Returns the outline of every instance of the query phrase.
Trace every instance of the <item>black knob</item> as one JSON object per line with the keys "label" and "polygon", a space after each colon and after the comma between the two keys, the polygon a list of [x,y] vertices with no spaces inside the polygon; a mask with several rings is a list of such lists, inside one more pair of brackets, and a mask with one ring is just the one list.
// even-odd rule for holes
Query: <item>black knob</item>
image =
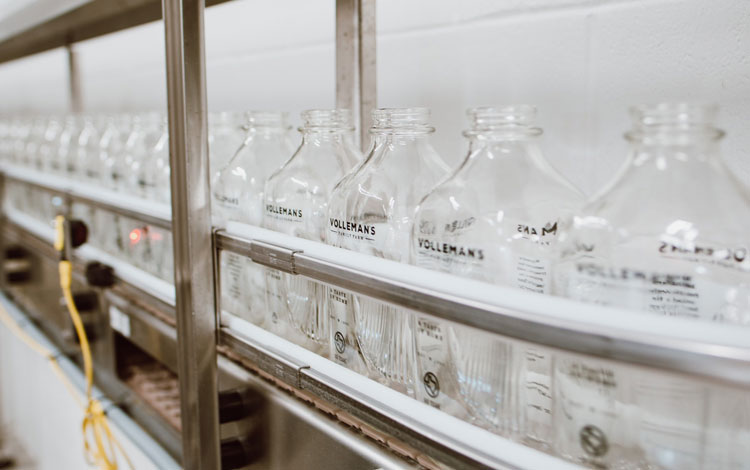
{"label": "black knob", "polygon": [[31,257],[29,251],[20,245],[6,247],[3,265],[3,269],[5,273],[7,282],[10,284],[24,283],[30,280],[32,276],[32,266]]}
{"label": "black knob", "polygon": [[71,247],[76,248],[86,243],[88,235],[88,229],[86,225],[83,221],[74,219],[75,220],[69,220],[69,226],[71,241],[70,239]]}
{"label": "black knob", "polygon": [[79,312],[83,313],[93,311],[99,308],[99,301],[98,296],[95,292],[87,291],[85,292],[81,292],[73,294],[73,299],[76,306]]}
{"label": "black knob", "polygon": [[113,268],[107,265],[105,265],[99,262],[89,262],[86,266],[85,275],[88,283],[92,286],[105,288],[110,287],[115,283],[115,277]]}
{"label": "black knob", "polygon": [[219,397],[219,420],[222,424],[230,422],[238,421],[255,413],[263,407],[264,399],[261,393],[248,388],[246,389],[237,389],[220,392]]}
{"label": "black knob", "polygon": [[244,439],[235,437],[222,440],[221,445],[221,464],[222,470],[230,470],[244,467],[258,461],[263,455],[264,444],[259,432]]}

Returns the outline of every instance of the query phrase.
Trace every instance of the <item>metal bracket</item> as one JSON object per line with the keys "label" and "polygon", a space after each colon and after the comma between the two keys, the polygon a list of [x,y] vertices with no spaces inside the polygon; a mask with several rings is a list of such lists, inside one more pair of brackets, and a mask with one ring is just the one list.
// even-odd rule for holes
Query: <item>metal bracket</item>
{"label": "metal bracket", "polygon": [[250,257],[255,262],[287,273],[296,275],[294,255],[303,251],[301,250],[296,250],[260,241],[252,241],[250,244]]}

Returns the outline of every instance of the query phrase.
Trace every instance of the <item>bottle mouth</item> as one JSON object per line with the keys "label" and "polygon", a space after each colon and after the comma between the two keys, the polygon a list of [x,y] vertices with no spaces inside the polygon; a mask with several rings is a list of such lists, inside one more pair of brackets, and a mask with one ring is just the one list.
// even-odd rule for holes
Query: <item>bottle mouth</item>
{"label": "bottle mouth", "polygon": [[633,130],[626,134],[626,138],[633,140],[646,135],[662,134],[685,133],[703,134],[717,138],[722,136],[724,132],[714,127],[714,122],[718,113],[718,106],[714,104],[674,103],[658,103],[654,104],[641,104],[630,108],[630,113],[633,124]]}
{"label": "bottle mouth", "polygon": [[535,106],[526,104],[513,104],[488,107],[475,107],[467,110],[467,114],[472,128],[464,132],[465,136],[470,137],[489,132],[496,132],[529,135],[540,135],[543,131],[539,128],[531,126],[536,122],[537,109]]}
{"label": "bottle mouth", "polygon": [[236,124],[245,122],[246,117],[244,112],[236,111],[222,111],[220,112],[213,112],[209,113],[208,118],[208,122],[209,126]]}
{"label": "bottle mouth", "polygon": [[407,107],[403,108],[379,108],[371,110],[371,115],[373,123],[370,129],[371,133],[403,132],[410,133],[431,133],[435,130],[430,124],[430,120],[431,112],[429,108],[423,107]]}
{"label": "bottle mouth", "polygon": [[252,110],[245,113],[245,119],[250,128],[257,127],[267,127],[288,129],[288,113],[279,111]]}
{"label": "bottle mouth", "polygon": [[351,111],[347,109],[312,109],[303,111],[301,115],[304,124],[300,130],[342,130],[353,131],[352,116]]}

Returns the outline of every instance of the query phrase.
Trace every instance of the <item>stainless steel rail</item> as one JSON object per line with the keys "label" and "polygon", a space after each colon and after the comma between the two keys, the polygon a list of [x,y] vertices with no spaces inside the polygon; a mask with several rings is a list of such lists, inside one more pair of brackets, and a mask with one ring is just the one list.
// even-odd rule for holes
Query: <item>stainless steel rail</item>
{"label": "stainless steel rail", "polygon": [[346,413],[361,421],[382,435],[384,440],[393,438],[413,448],[417,453],[427,455],[433,459],[454,468],[488,469],[493,468],[507,470],[519,468],[500,462],[489,462],[486,457],[473,455],[455,444],[451,445],[425,436],[430,434],[428,429],[423,434],[414,430],[419,428],[418,424],[405,419],[392,410],[372,406],[367,398],[354,390],[339,383],[335,383],[306,366],[297,364],[279,352],[271,351],[251,342],[227,328],[221,328],[220,333],[220,344],[253,363],[258,369],[267,373],[296,389],[306,391],[325,400],[336,414]]}
{"label": "stainless steel rail", "polygon": [[163,0],[166,40],[169,142],[175,273],[178,365],[180,390],[183,448],[183,464],[185,468],[211,470],[221,468],[216,347],[217,333],[216,303],[214,296],[214,253],[212,246],[210,207],[204,25],[204,0]]}
{"label": "stainless steel rail", "polygon": [[102,209],[158,227],[171,231],[171,218],[168,207],[150,202],[136,197],[119,193],[108,189],[77,182],[27,169],[8,166],[3,166],[0,170],[8,181],[14,181],[30,185],[68,198],[72,201],[86,204]]}
{"label": "stainless steel rail", "polygon": [[[162,18],[161,0],[132,0],[122,1],[104,0],[72,1],[52,0],[34,2],[0,22],[0,31],[9,31],[9,35],[0,33],[0,63],[9,61],[88,39],[158,20]],[[212,6],[229,0],[205,0],[206,6]],[[68,8],[64,3],[71,4]]]}
{"label": "stainless steel rail", "polygon": [[376,106],[376,9],[375,0],[336,0],[336,107],[352,110],[358,134],[359,146],[364,150],[369,143],[369,130],[371,123],[370,111]]}
{"label": "stainless steel rail", "polygon": [[[292,237],[284,237],[285,246],[279,246],[278,237],[265,240],[247,239],[218,230],[214,236],[217,249],[233,251],[248,257],[259,263],[416,311],[459,324],[477,328],[503,336],[562,350],[680,373],[686,373],[745,387],[750,386],[750,342],[742,343],[742,337],[750,340],[750,333],[744,334],[724,325],[691,325],[707,333],[711,331],[735,337],[733,342],[716,342],[701,340],[698,335],[680,337],[674,334],[674,330],[664,329],[664,321],[676,320],[650,315],[576,303],[556,298],[543,299],[548,311],[542,311],[534,295],[520,292],[511,295],[530,300],[528,308],[519,307],[517,302],[512,306],[490,303],[461,295],[458,289],[448,292],[401,279],[394,279],[374,272],[374,266],[391,263],[394,272],[407,270],[416,280],[421,273],[445,281],[442,285],[470,286],[490,289],[494,287],[466,280],[374,258],[367,267],[353,265],[351,258],[358,256],[341,249],[338,263],[304,251],[309,241],[296,242]],[[574,310],[614,318],[616,314],[633,315],[648,323],[630,328],[616,327],[602,320],[597,323],[574,319],[575,315],[558,316],[554,310]],[[335,253],[335,248],[325,246],[326,250]],[[268,259],[281,260],[269,264]]]}
{"label": "stainless steel rail", "polygon": [[427,468],[442,468],[442,465],[458,469],[493,468],[497,469],[552,468],[571,470],[581,467],[514,442],[467,423],[365,378],[229,314],[224,314],[220,337],[220,342],[227,352],[227,356],[247,365],[262,376],[271,376],[274,382],[348,424],[402,456],[419,463]]}

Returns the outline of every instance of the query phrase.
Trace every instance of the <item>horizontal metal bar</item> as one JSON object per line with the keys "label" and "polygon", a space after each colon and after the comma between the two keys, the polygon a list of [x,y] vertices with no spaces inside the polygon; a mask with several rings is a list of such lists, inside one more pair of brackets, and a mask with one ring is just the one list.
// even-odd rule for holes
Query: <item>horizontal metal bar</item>
{"label": "horizontal metal bar", "polygon": [[[225,314],[220,332],[220,344],[243,359],[288,385],[319,398],[328,404],[329,412],[345,421],[353,419],[376,431],[387,442],[397,442],[410,448],[414,453],[423,455],[452,468],[495,468],[500,469],[543,468],[576,469],[581,467],[560,460],[461,421],[441,411],[419,402],[335,364],[315,354],[235,317]],[[298,366],[297,373],[293,373],[294,367],[289,367],[290,363]],[[279,357],[284,358],[274,366]]]}
{"label": "horizontal metal bar", "polygon": [[[309,406],[309,402],[303,402],[287,393],[279,392],[278,388],[253,373],[238,363],[223,356],[219,356],[218,363],[220,374],[220,381],[225,387],[231,383],[231,388],[243,386],[249,386],[261,392],[267,399],[272,413],[281,412],[289,417],[311,426],[316,431],[344,446],[350,451],[372,462],[372,466],[367,468],[376,468],[384,470],[402,470],[422,468],[415,464],[411,465],[391,451],[365,438],[355,430],[341,425],[320,410]],[[283,425],[286,419],[275,419],[274,423]],[[285,434],[289,432],[287,427],[277,431]],[[274,440],[273,433],[270,439]],[[278,463],[283,466],[283,461]]]}
{"label": "horizontal metal bar", "polygon": [[[90,0],[82,4],[66,10],[57,6],[53,8],[43,2],[31,2],[29,6],[5,19],[0,25],[0,31],[10,30],[10,35],[0,33],[0,63],[5,62],[88,39],[133,27],[162,19],[161,0],[131,0],[123,1],[101,0]],[[218,5],[229,0],[206,0],[206,6]]]}
{"label": "horizontal metal bar", "polygon": [[169,206],[148,201],[128,195],[121,194],[105,188],[96,187],[86,183],[70,181],[65,179],[23,168],[4,166],[2,170],[8,180],[24,183],[53,193],[69,197],[72,201],[86,204],[102,209],[167,230],[171,230],[171,216]]}
{"label": "horizontal metal bar", "polygon": [[[84,245],[73,253],[74,269],[83,272],[83,265],[90,261],[98,261],[113,267],[117,281],[113,289],[129,292],[131,296],[139,299],[139,303],[143,303],[145,309],[153,311],[169,311],[173,319],[175,301],[173,288],[170,284],[93,247]],[[7,211],[5,233],[9,240],[28,247],[34,252],[56,260],[59,256],[52,246],[53,236],[53,229],[25,215],[11,211]]]}
{"label": "horizontal metal bar", "polygon": [[299,388],[300,386],[300,371],[307,366],[304,364],[296,362],[284,354],[280,351],[273,352],[265,350],[239,338],[230,331],[223,328],[220,333],[220,344],[239,354],[244,358],[250,361],[260,369],[290,385]]}
{"label": "horizontal metal bar", "polygon": [[492,468],[514,469],[518,467],[504,467],[482,465],[475,459],[447,448],[438,442],[429,440],[424,436],[388,417],[388,411],[378,408],[364,396],[339,384],[335,384],[324,375],[310,370],[308,366],[300,367],[293,366],[277,351],[273,351],[251,342],[227,328],[221,328],[220,333],[220,344],[250,363],[291,387],[309,392],[325,401],[336,412],[344,412],[369,425],[385,436],[398,439],[444,463],[449,464],[451,468],[470,468],[475,469]]}
{"label": "horizontal metal bar", "polygon": [[[217,231],[218,246],[228,248],[262,242],[270,242],[294,252],[293,261],[295,272],[311,279],[455,323],[476,328],[502,336],[562,350],[680,373],[686,373],[742,386],[750,386],[750,345],[747,334],[728,325],[698,323],[636,312],[590,305],[554,297],[542,296],[490,285],[343,250],[255,228],[248,228],[248,233],[262,235],[263,239],[252,239]],[[243,253],[253,259],[253,250],[241,249]],[[434,280],[434,288],[428,280]]]}

